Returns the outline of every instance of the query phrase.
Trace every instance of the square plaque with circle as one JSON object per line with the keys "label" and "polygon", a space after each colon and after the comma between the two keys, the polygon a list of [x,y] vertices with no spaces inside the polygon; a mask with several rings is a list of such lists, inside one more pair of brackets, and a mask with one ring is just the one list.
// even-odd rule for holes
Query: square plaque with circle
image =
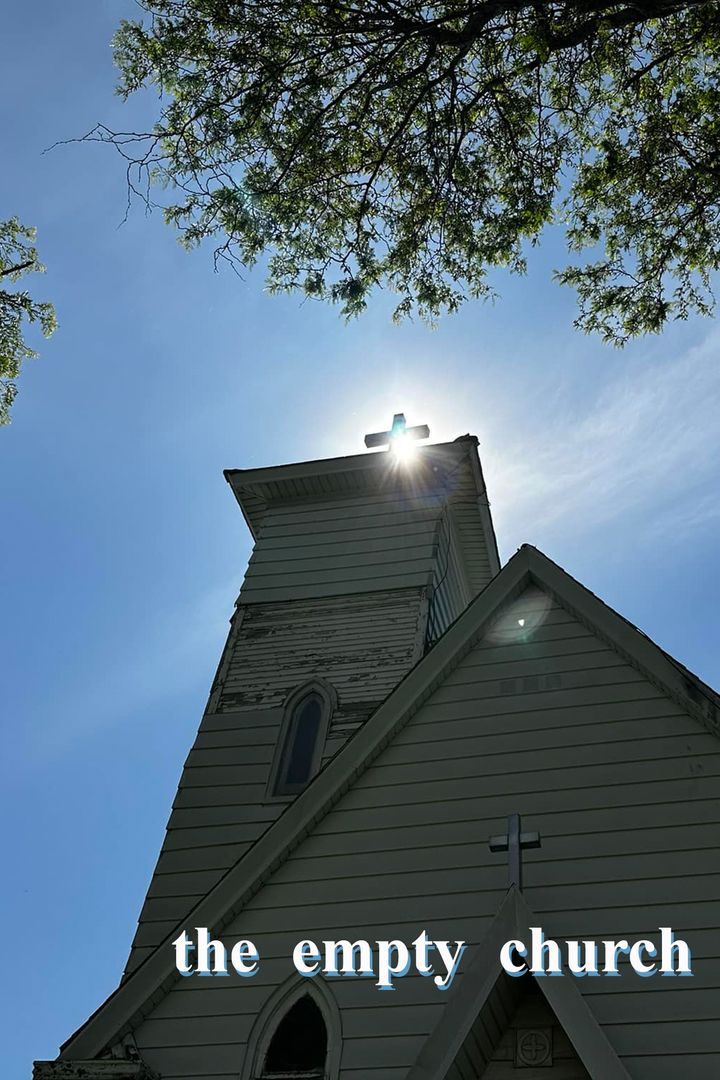
{"label": "square plaque with circle", "polygon": [[553,1063],[552,1050],[552,1028],[517,1028],[516,1033],[515,1056],[515,1067],[522,1068],[551,1067]]}

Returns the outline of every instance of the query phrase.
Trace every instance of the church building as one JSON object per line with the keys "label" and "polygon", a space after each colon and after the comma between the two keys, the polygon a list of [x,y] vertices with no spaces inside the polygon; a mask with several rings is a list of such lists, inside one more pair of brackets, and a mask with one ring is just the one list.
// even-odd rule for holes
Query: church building
{"label": "church building", "polygon": [[398,413],[390,431],[365,438],[370,453],[225,473],[255,543],[204,715],[182,771],[167,829],[119,987],[62,1046],[57,1060],[35,1062],[34,1080],[511,1080],[713,1080],[720,1075],[720,698],[712,689],[533,546],[523,546],[501,567],[475,436],[432,445]]}

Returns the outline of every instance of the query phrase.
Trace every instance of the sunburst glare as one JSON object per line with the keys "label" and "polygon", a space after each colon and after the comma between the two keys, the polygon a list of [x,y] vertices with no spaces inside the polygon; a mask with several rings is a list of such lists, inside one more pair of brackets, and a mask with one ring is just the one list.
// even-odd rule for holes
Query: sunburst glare
{"label": "sunburst glare", "polygon": [[390,443],[390,447],[397,461],[402,464],[410,464],[417,456],[418,444],[413,436],[403,430],[392,436]]}

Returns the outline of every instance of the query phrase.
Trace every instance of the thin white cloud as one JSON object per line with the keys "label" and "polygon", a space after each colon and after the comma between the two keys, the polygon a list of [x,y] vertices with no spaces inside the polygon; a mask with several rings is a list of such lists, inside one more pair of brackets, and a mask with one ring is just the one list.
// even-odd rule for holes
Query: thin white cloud
{"label": "thin white cloud", "polygon": [[571,532],[579,538],[618,522],[652,533],[674,531],[677,536],[703,528],[720,516],[720,387],[720,331],[714,330],[701,345],[670,361],[651,360],[641,366],[630,364],[585,407],[564,406],[549,424],[539,395],[536,425],[514,422],[510,439],[502,424],[496,425],[492,444],[484,450],[496,524],[506,550],[523,541],[547,542]]}

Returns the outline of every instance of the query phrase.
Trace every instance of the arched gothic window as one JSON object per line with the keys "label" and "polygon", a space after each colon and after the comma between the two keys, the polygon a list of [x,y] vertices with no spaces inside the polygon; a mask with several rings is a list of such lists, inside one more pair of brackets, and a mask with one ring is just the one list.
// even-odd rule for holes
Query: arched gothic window
{"label": "arched gothic window", "polygon": [[326,1072],[327,1046],[328,1041],[326,1027],[320,1008],[308,994],[295,1002],[278,1024],[269,1044],[260,1076],[267,1079],[284,1077],[301,1078],[323,1078]]}
{"label": "arched gothic window", "polygon": [[340,1011],[329,987],[321,980],[300,980],[294,974],[267,999],[257,1017],[250,1036],[239,1080],[339,1080],[342,1052],[342,1032]]}
{"label": "arched gothic window", "polygon": [[287,704],[269,787],[269,795],[277,797],[285,797],[299,794],[318,771],[333,705],[333,697],[321,682],[314,682],[302,687],[292,695]]}

